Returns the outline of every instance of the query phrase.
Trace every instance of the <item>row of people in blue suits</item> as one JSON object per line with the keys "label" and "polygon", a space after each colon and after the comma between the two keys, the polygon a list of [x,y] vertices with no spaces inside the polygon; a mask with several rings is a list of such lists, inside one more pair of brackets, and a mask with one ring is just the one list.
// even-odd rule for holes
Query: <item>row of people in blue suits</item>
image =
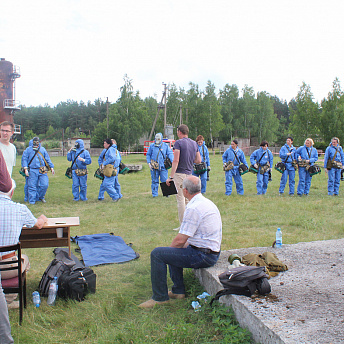
{"label": "row of people in blue suits", "polygon": [[[281,149],[279,153],[281,160],[285,165],[285,169],[281,177],[279,193],[283,194],[289,178],[289,195],[294,195],[295,187],[295,176],[296,164],[298,165],[299,177],[299,181],[296,194],[300,196],[309,194],[311,184],[312,176],[309,171],[308,167],[313,166],[318,159],[318,153],[311,138],[307,138],[302,146],[297,149],[293,146],[293,137],[288,137],[285,144]],[[334,137],[325,152],[324,163],[325,170],[328,174],[328,195],[338,195],[341,176],[341,171],[344,165],[344,154],[338,138]],[[268,141],[262,141],[259,149],[254,151],[250,157],[251,165],[258,171],[256,184],[258,195],[266,193],[269,181],[269,177],[273,164],[273,156],[271,152],[268,148]],[[248,167],[243,151],[238,148],[238,141],[234,139],[231,143],[231,147],[226,150],[222,157],[224,165],[231,161],[234,165],[233,169],[225,172],[226,176],[225,187],[226,185],[226,195],[230,195],[232,191],[232,177],[236,184],[237,193],[241,195],[244,193],[242,179],[239,172],[239,165],[244,164]]]}

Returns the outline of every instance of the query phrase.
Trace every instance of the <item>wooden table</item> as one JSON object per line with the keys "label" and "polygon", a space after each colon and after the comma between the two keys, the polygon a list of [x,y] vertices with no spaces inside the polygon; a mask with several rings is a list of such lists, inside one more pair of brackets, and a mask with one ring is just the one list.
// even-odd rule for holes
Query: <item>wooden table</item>
{"label": "wooden table", "polygon": [[[79,226],[79,217],[62,217],[60,218],[48,218],[48,222],[44,224],[43,229],[36,229],[23,227],[19,240],[22,248],[30,248],[53,247],[57,247],[68,246],[69,250],[69,256],[71,255],[70,234],[70,226]],[[56,228],[63,228],[63,237],[58,239],[56,232]]]}

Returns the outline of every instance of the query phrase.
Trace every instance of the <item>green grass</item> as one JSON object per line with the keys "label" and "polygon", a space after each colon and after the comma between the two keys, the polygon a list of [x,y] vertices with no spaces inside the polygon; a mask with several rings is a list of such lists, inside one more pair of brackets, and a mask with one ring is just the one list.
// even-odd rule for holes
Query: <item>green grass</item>
{"label": "green grass", "polygon": [[[191,271],[187,273],[187,299],[156,307],[150,311],[138,309],[137,305],[151,297],[150,270],[149,256],[152,249],[158,246],[168,246],[177,233],[171,230],[179,225],[175,198],[151,198],[150,183],[150,174],[143,155],[123,156],[124,163],[143,163],[143,171],[119,176],[124,197],[119,203],[113,203],[106,193],[104,202],[97,202],[100,181],[92,176],[98,163],[94,156],[88,179],[88,202],[73,202],[71,190],[72,181],[63,176],[69,163],[65,157],[52,158],[55,165],[56,175],[50,177],[50,185],[46,196],[47,204],[27,205],[37,217],[42,213],[49,217],[80,216],[80,226],[71,228],[71,236],[111,232],[122,237],[127,243],[131,242],[135,251],[140,254],[140,258],[132,262],[94,267],[97,277],[97,292],[81,302],[58,300],[56,306],[48,307],[44,298],[40,308],[35,309],[31,301],[31,293],[35,290],[45,269],[53,258],[52,248],[28,249],[23,250],[30,258],[31,268],[28,274],[28,306],[24,313],[23,325],[18,327],[18,310],[10,310],[12,333],[16,343],[249,343],[249,335],[234,323],[230,311],[221,307],[212,310],[207,306],[202,307],[202,312],[194,312],[190,303],[204,290],[193,277]],[[289,244],[305,241],[332,239],[343,237],[343,195],[335,198],[327,196],[327,181],[325,173],[313,177],[312,185],[309,197],[278,196],[280,174],[273,170],[273,179],[265,196],[256,196],[255,175],[250,173],[243,176],[245,196],[237,196],[234,185],[232,197],[225,196],[224,176],[220,155],[211,156],[211,172],[206,195],[217,205],[221,213],[223,224],[222,250],[244,247],[270,246],[274,239],[276,228],[281,227],[283,234],[283,242]],[[13,201],[23,202],[24,178],[18,174],[20,160],[18,159],[13,175],[17,183]],[[73,251],[77,246],[72,244]]]}

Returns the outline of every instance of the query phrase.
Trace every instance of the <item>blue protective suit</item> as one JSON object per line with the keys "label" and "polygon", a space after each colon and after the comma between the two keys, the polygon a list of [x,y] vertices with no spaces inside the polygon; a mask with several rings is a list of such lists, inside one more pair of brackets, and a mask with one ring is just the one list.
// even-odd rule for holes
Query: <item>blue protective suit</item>
{"label": "blue protective suit", "polygon": [[[205,144],[205,142],[203,142],[203,143],[200,147],[198,144],[198,149],[200,153],[202,162],[205,162],[207,167],[207,168],[211,166],[210,165],[209,152],[207,147]],[[207,181],[207,171],[206,171],[201,174],[196,174],[193,170],[192,174],[195,176],[199,176],[199,177],[201,180],[201,192],[203,195],[206,191]]]}
{"label": "blue protective suit", "polygon": [[[27,202],[28,202],[28,177],[25,177],[24,194],[24,201]],[[29,142],[29,146],[33,147],[33,141],[32,138]],[[22,155],[21,164],[23,167],[23,157]],[[37,196],[36,201],[38,201],[38,197]]]}
{"label": "blue protective suit", "polygon": [[[49,184],[49,179],[47,173],[40,173],[38,168],[45,166],[44,158],[45,159],[50,168],[54,168],[54,164],[52,163],[48,154],[44,147],[43,148],[39,143],[38,152],[35,156],[36,152],[32,146],[28,146],[23,153],[22,160],[22,168],[29,167],[28,188],[28,199],[30,204],[35,204],[36,201],[40,201],[44,200]],[[30,166],[28,166],[30,161],[35,154]]]}
{"label": "blue protective suit", "polygon": [[[272,152],[267,148],[264,152],[264,150],[261,146],[260,148],[256,150],[252,153],[250,157],[250,161],[252,165],[257,164],[259,168],[269,163],[270,167],[270,169],[273,165],[273,157]],[[270,173],[266,172],[262,174],[258,171],[256,185],[257,189],[257,193],[258,195],[265,194],[267,190],[269,178],[269,174]]]}
{"label": "blue protective suit", "polygon": [[[295,158],[296,149],[292,144],[290,148],[286,143],[280,150],[279,154],[282,161],[283,162],[285,163],[286,169],[283,173],[281,177],[279,192],[281,194],[283,194],[289,176],[289,195],[294,195],[295,183],[295,169],[292,165],[292,161],[297,158]],[[286,154],[291,153],[291,156]]]}
{"label": "blue protective suit", "polygon": [[[331,168],[328,172],[328,195],[338,195],[339,193],[339,189],[341,177],[341,169],[335,168]],[[335,155],[334,161],[336,161],[341,162],[344,167],[344,155],[342,147],[338,145],[335,148],[332,144],[326,149],[325,153],[324,162],[324,169],[325,167],[326,169],[328,160],[332,161],[332,160]]]}
{"label": "blue protective suit", "polygon": [[161,133],[156,134],[161,136],[161,141],[160,145],[156,146],[156,139],[150,146],[147,152],[146,156],[146,160],[148,164],[153,160],[158,162],[159,166],[159,169],[151,169],[151,188],[153,197],[157,197],[159,188],[159,177],[161,182],[166,182],[168,175],[168,170],[164,167],[164,161],[167,155],[171,161],[173,161],[173,152],[167,143],[164,143],[162,140],[163,137]]}
{"label": "blue protective suit", "polygon": [[[119,199],[123,197],[123,196],[121,193],[121,187],[118,179],[119,175],[119,165],[121,161],[121,155],[117,148],[117,145],[113,144],[111,148],[113,148],[115,152],[116,160],[114,167],[117,169],[118,173],[115,177],[114,182],[114,187],[116,191],[119,196]],[[118,161],[118,165],[117,167],[117,163]]]}
{"label": "blue protective suit", "polygon": [[244,194],[244,191],[242,178],[239,172],[239,165],[242,163],[248,167],[245,156],[242,150],[238,148],[234,151],[232,147],[229,147],[222,156],[223,163],[227,163],[231,160],[234,164],[234,168],[228,171],[225,171],[225,186],[226,190],[225,193],[228,197],[232,192],[232,177],[236,185],[237,194],[242,195]]}
{"label": "blue protective suit", "polygon": [[[103,200],[105,191],[107,192],[112,199],[113,200],[118,200],[119,196],[114,187],[115,177],[116,176],[108,177],[104,176],[104,179],[101,184],[100,187],[98,198],[98,200]],[[115,165],[119,166],[119,161],[115,154],[115,150],[114,150],[111,145],[108,149],[104,149],[100,155],[98,159],[98,163],[99,165],[103,165],[105,166],[109,164]]]}
{"label": "blue protective suit", "polygon": [[[299,172],[299,181],[297,189],[297,195],[302,196],[303,194],[308,195],[310,189],[312,177],[306,169],[306,167],[300,167],[298,168]],[[297,160],[299,160],[299,156],[302,159],[309,160],[310,164],[311,165],[315,165],[314,164],[318,159],[318,152],[313,146],[308,148],[305,144],[304,146],[299,147],[296,151],[295,155]]]}
{"label": "blue protective suit", "polygon": [[[75,171],[78,169],[86,169],[88,165],[92,162],[89,152],[84,148],[84,143],[82,139],[75,140],[79,144],[79,148],[75,151],[71,151],[67,153],[67,160],[73,162],[75,158],[77,158],[73,164],[72,169],[72,179],[73,183],[72,185],[73,201],[80,201],[78,200],[87,201],[87,174],[83,176],[77,176]],[[84,161],[80,161],[79,158],[84,159]]]}

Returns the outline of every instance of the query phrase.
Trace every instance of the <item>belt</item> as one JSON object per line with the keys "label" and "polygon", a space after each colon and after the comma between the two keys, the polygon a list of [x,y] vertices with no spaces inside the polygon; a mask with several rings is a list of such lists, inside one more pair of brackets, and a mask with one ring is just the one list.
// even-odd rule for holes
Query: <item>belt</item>
{"label": "belt", "polygon": [[11,252],[2,256],[0,256],[0,260],[2,260],[10,258],[16,255],[14,250],[13,252]]}
{"label": "belt", "polygon": [[218,255],[220,254],[220,252],[216,252],[211,250],[212,249],[204,248],[200,248],[192,245],[188,245],[191,247],[196,250],[203,252],[207,254],[211,254]]}

